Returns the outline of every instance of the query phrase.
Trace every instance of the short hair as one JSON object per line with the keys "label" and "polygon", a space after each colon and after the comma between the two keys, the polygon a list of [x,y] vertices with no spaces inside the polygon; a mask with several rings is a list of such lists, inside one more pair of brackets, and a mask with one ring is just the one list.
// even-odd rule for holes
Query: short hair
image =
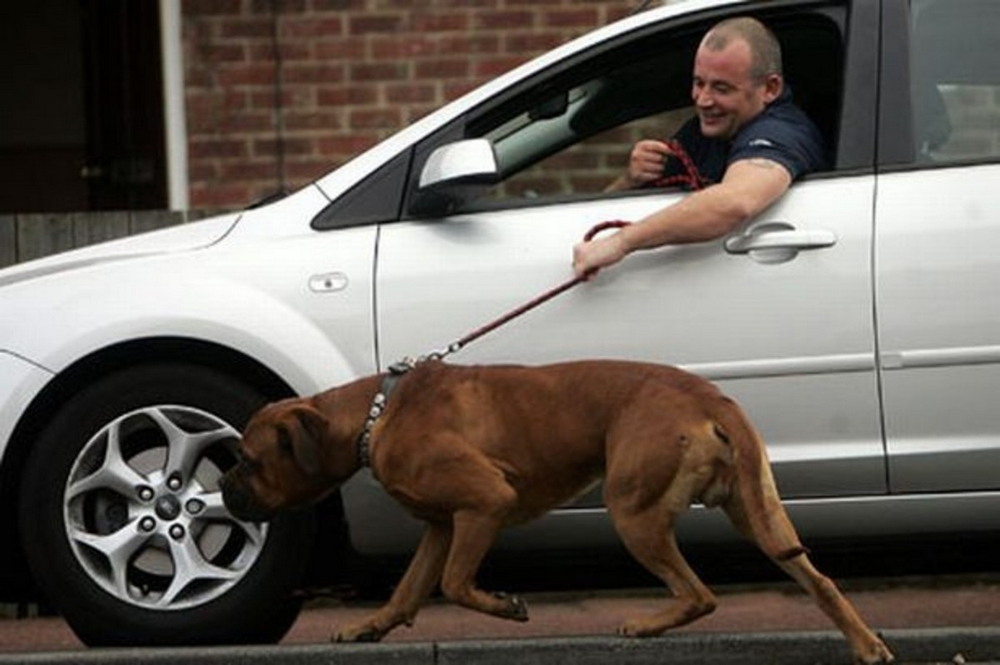
{"label": "short hair", "polygon": [[712,51],[725,49],[734,38],[743,40],[748,44],[751,54],[750,76],[760,84],[769,76],[775,74],[780,76],[783,74],[781,49],[780,44],[773,32],[758,20],[750,17],[738,17],[724,20],[712,27],[701,42]]}

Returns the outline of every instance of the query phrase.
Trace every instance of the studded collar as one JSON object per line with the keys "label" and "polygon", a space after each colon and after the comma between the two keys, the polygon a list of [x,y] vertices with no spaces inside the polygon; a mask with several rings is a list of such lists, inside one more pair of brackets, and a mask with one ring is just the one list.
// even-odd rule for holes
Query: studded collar
{"label": "studded collar", "polygon": [[386,408],[390,396],[403,376],[416,366],[416,362],[408,359],[391,365],[382,379],[379,390],[373,398],[361,433],[358,440],[357,451],[358,461],[361,467],[371,467],[371,437],[373,429]]}

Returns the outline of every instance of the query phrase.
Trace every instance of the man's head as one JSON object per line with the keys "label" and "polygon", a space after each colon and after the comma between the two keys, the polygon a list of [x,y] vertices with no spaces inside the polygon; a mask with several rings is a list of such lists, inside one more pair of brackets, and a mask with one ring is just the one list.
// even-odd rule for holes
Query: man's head
{"label": "man's head", "polygon": [[696,52],[692,96],[700,121],[702,133],[711,138],[730,139],[745,125],[760,113],[781,94],[783,84],[780,46],[773,33],[757,20],[750,18],[734,18],[719,23],[706,34]]}

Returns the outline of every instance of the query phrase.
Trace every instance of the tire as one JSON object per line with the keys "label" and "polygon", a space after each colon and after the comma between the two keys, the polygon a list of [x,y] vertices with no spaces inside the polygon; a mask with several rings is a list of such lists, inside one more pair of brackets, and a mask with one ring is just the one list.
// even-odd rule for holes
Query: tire
{"label": "tire", "polygon": [[297,616],[302,603],[291,594],[303,576],[312,543],[312,513],[288,514],[263,526],[236,521],[222,504],[218,478],[235,462],[239,434],[251,414],[266,400],[263,395],[230,377],[195,365],[157,365],[127,369],[97,382],[73,397],[44,430],[27,460],[19,501],[20,529],[32,571],[39,586],[85,644],[107,646],[148,645],[194,645],[275,642],[283,636]]}

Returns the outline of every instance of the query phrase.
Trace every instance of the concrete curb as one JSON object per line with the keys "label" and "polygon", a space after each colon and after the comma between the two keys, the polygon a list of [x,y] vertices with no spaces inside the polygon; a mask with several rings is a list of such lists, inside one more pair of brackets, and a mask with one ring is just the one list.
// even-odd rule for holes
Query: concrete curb
{"label": "concrete curb", "polygon": [[[577,665],[647,665],[667,663],[674,665],[810,665],[851,663],[851,655],[839,632],[815,632],[678,634],[650,640],[631,640],[609,637],[552,638],[355,645],[268,646],[93,649],[69,652],[37,653],[0,653],[0,665],[137,665],[384,665],[464,665],[471,662],[480,665],[551,665],[556,662]],[[951,663],[959,653],[967,664],[1000,662],[1000,628],[950,628],[885,631],[885,638],[901,663]]]}

